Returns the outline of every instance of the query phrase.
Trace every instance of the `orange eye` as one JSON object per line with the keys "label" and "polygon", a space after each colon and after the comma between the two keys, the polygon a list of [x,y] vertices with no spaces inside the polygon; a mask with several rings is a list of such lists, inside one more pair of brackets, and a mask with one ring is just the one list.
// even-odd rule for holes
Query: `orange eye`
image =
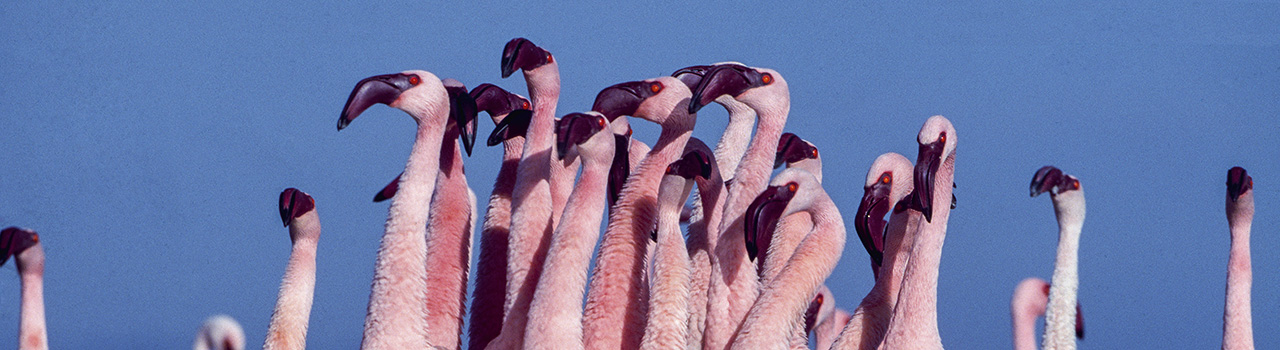
{"label": "orange eye", "polygon": [[887,184],[891,183],[891,176],[887,173],[881,176],[880,182]]}
{"label": "orange eye", "polygon": [[1073,182],[1073,189],[1079,189],[1080,187],[1080,186],[1079,182]]}
{"label": "orange eye", "polygon": [[940,142],[946,143],[946,134],[945,132],[941,132],[939,138]]}
{"label": "orange eye", "polygon": [[812,149],[810,153],[811,153],[811,157],[816,158],[818,157],[818,152],[815,147],[815,149]]}
{"label": "orange eye", "polygon": [[790,182],[792,183],[788,183],[787,186],[788,191],[793,192],[797,191],[798,187],[798,184],[794,182]]}
{"label": "orange eye", "polygon": [[767,73],[766,73],[761,77],[761,81],[766,85],[772,84],[773,80],[771,74]]}
{"label": "orange eye", "polygon": [[604,117],[597,117],[597,123],[599,127],[603,128],[607,124]]}
{"label": "orange eye", "polygon": [[824,297],[822,294],[818,294],[815,301],[816,301],[816,303],[820,305],[821,304],[824,302]]}
{"label": "orange eye", "polygon": [[416,75],[410,75],[408,79],[408,80],[410,84],[415,86],[420,84],[421,82],[421,78]]}
{"label": "orange eye", "polygon": [[633,130],[629,125],[628,128],[626,132],[626,135],[628,138],[632,136],[633,134]]}
{"label": "orange eye", "polygon": [[32,237],[32,238],[35,243],[39,243],[40,240],[38,234],[34,234],[33,232]]}
{"label": "orange eye", "polygon": [[663,89],[663,85],[661,83],[655,82],[651,84],[649,88],[652,93],[658,93]]}
{"label": "orange eye", "polygon": [[530,109],[530,103],[526,101],[524,101],[523,100],[521,109]]}
{"label": "orange eye", "polygon": [[547,64],[548,63],[553,63],[554,61],[554,59],[551,53],[547,52],[546,57]]}
{"label": "orange eye", "polygon": [[667,173],[671,173],[673,169],[672,165],[668,165],[665,172]]}

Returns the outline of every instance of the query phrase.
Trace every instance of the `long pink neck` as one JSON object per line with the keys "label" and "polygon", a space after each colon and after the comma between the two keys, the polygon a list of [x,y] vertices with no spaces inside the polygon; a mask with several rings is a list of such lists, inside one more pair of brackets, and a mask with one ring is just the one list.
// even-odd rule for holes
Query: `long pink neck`
{"label": "long pink neck", "polygon": [[902,210],[891,214],[886,231],[886,238],[884,247],[883,264],[871,290],[862,300],[833,345],[832,349],[874,349],[883,339],[895,307],[899,300],[899,293],[910,256],[910,251],[923,218],[920,212],[913,210]]}
{"label": "long pink neck", "polygon": [[[41,246],[37,244],[24,251],[22,255],[36,255],[31,264],[25,264],[18,262],[21,287],[21,295],[19,339],[18,350],[48,350],[43,291],[44,253]],[[20,258],[15,256],[15,260]]]}
{"label": "long pink neck", "polygon": [[954,154],[951,154],[940,166],[935,176],[933,199],[933,222],[921,221],[919,232],[914,239],[908,263],[906,267],[898,300],[881,346],[887,349],[941,349],[942,345],[937,325],[937,287],[939,269],[949,216],[954,168]]}
{"label": "long pink neck", "polygon": [[690,136],[695,116],[680,115],[664,124],[658,140],[649,154],[629,176],[612,213],[596,259],[596,266],[591,278],[584,318],[584,343],[589,348],[618,349],[636,349],[642,340],[648,301],[648,289],[643,279],[650,232],[656,225],[656,197],[658,187],[667,165],[679,158]]}
{"label": "long pink neck", "polygon": [[721,216],[722,205],[727,195],[719,171],[715,171],[709,180],[697,180],[698,192],[698,208],[708,208],[699,212],[698,217],[692,219],[688,229],[689,234],[687,247],[691,262],[691,292],[689,305],[688,348],[701,348],[703,344],[703,335],[705,331],[708,306],[708,295],[711,278],[711,261],[714,250],[714,244],[718,239],[717,229]]}
{"label": "long pink neck", "polygon": [[384,234],[378,253],[361,349],[416,349],[427,348],[424,300],[427,293],[425,276],[426,264],[426,223],[435,182],[439,172],[439,157],[447,111],[434,110],[432,115],[420,119],[416,138],[397,193],[392,199]]}
{"label": "long pink neck", "polygon": [[462,330],[470,259],[472,211],[469,190],[463,167],[462,154],[457,140],[458,132],[455,128],[445,133],[440,155],[440,173],[436,180],[436,190],[433,196],[426,237],[427,247],[425,277],[429,283],[425,302],[428,328],[427,337],[429,344],[446,348],[459,348]]}
{"label": "long pink neck", "polygon": [[[688,252],[680,226],[679,219],[684,200],[688,194],[686,186],[683,192],[674,188],[661,188],[658,198],[657,244],[654,254],[651,294],[647,317],[647,321],[641,347],[645,349],[685,349],[687,345],[690,291],[690,265]],[[676,186],[672,181],[683,183],[688,180],[675,180],[669,176],[662,186]]]}
{"label": "long pink neck", "polygon": [[838,261],[844,246],[846,233],[842,218],[834,204],[825,193],[821,193],[819,198],[815,198],[809,212],[813,218],[814,229],[804,240],[781,273],[769,283],[751,309],[733,343],[735,349],[759,349],[774,348],[788,344],[788,339],[797,325],[803,325],[802,315],[824,281],[831,273]]}
{"label": "long pink neck", "polygon": [[1231,243],[1229,259],[1224,317],[1224,328],[1223,349],[1253,349],[1251,306],[1251,291],[1252,279],[1250,249],[1251,225],[1254,211],[1252,190],[1240,196],[1236,202],[1228,201],[1228,218],[1231,236]]}
{"label": "long pink neck", "polygon": [[479,257],[476,269],[476,280],[470,307],[469,349],[484,349],[492,339],[498,335],[502,327],[504,302],[506,294],[507,258],[509,230],[511,222],[511,197],[516,177],[517,167],[522,154],[524,137],[504,141],[504,151],[502,163],[494,184],[482,228]]}
{"label": "long pink neck", "polygon": [[[1036,308],[1030,307],[1034,302],[1030,300],[1020,300],[1014,299],[1011,314],[1014,350],[1037,350],[1037,344],[1035,331],[1037,318],[1044,314],[1045,310],[1043,306],[1048,300],[1042,299],[1039,302],[1042,307]],[[1031,295],[1019,295],[1014,297],[1027,297]],[[1040,294],[1042,298],[1047,298]]]}
{"label": "long pink neck", "polygon": [[1053,201],[1060,230],[1057,251],[1048,304],[1046,311],[1045,332],[1042,347],[1047,350],[1075,349],[1076,311],[1078,284],[1078,250],[1085,210],[1082,190],[1060,193]]}
{"label": "long pink neck", "polygon": [[778,221],[773,235],[768,247],[768,251],[759,258],[764,258],[763,269],[760,273],[762,284],[766,284],[780,273],[791,257],[800,243],[813,228],[812,219],[808,213],[798,212],[787,216]]}
{"label": "long pink neck", "polygon": [[316,252],[320,228],[318,217],[314,211],[295,219],[289,229],[291,237],[303,237],[294,241],[292,249],[281,285],[276,306],[273,312],[263,349],[305,349],[306,336],[313,299],[316,273]]}
{"label": "long pink neck", "polygon": [[517,170],[517,178],[512,200],[512,221],[509,238],[506,295],[504,301],[504,321],[501,333],[495,341],[499,348],[521,348],[527,322],[528,312],[549,244],[553,227],[554,204],[550,182],[553,166],[551,154],[554,150],[554,116],[559,94],[559,75],[556,63],[551,63],[530,71],[526,70],[524,74],[530,92],[534,110],[526,136],[523,156]]}
{"label": "long pink neck", "polygon": [[725,107],[729,115],[729,121],[718,143],[714,152],[720,172],[729,176],[734,176],[740,162],[747,149],[754,123],[757,117],[755,110],[744,104],[735,100],[725,94],[715,100]]}
{"label": "long pink neck", "polygon": [[600,226],[604,211],[610,162],[585,162],[582,175],[568,200],[563,219],[553,235],[542,276],[538,283],[530,308],[524,342],[526,348],[582,349],[582,338],[583,293],[586,286],[586,278],[592,252],[600,235]]}

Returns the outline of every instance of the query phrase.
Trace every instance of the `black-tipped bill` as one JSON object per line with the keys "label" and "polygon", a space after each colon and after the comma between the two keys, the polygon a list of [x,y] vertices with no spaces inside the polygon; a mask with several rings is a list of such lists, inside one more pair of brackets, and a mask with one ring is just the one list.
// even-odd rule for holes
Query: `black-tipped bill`
{"label": "black-tipped bill", "polygon": [[619,198],[621,191],[627,180],[630,174],[630,162],[629,155],[630,137],[627,135],[621,135],[615,134],[615,148],[614,157],[608,177],[608,189],[609,207],[612,208]]}
{"label": "black-tipped bill", "polygon": [[494,130],[488,138],[487,143],[488,146],[494,146],[512,138],[525,136],[532,116],[533,111],[526,109],[518,109],[511,112],[501,121],[496,125]]}
{"label": "black-tipped bill", "polygon": [[564,160],[568,153],[569,148],[581,144],[608,127],[608,123],[603,116],[581,113],[571,113],[561,118],[556,124],[555,130],[557,151],[557,159]]}
{"label": "black-tipped bill", "polygon": [[549,63],[552,59],[550,53],[535,45],[530,41],[524,38],[514,38],[505,45],[502,57],[501,66],[501,74],[502,78],[506,78],[513,74],[516,70],[522,69],[527,70],[533,69]]}
{"label": "black-tipped bill", "polygon": [[687,179],[692,179],[699,177],[706,179],[710,178],[711,168],[710,156],[701,150],[690,150],[679,159],[668,166],[666,173],[680,176]]}
{"label": "black-tipped bill", "polygon": [[[608,87],[599,92],[593,104],[592,110],[603,114],[611,122],[619,117],[634,115],[643,101],[661,90],[661,82],[632,81],[616,84]],[[658,84],[656,90],[652,84]]]}
{"label": "black-tipped bill", "polygon": [[1031,197],[1035,197],[1046,192],[1053,192],[1055,187],[1059,185],[1063,178],[1063,172],[1058,168],[1051,166],[1044,166],[1035,173],[1029,187],[1029,192]]}
{"label": "black-tipped bill", "polygon": [[706,73],[716,67],[712,65],[697,65],[695,66],[685,67],[674,72],[671,76],[681,80],[692,92],[699,85]]}
{"label": "black-tipped bill", "polygon": [[403,173],[401,173],[374,196],[373,202],[378,203],[394,197],[398,191],[398,187]]}
{"label": "black-tipped bill", "polygon": [[314,209],[314,201],[309,195],[295,188],[287,188],[280,194],[279,209],[284,226],[289,226],[291,219],[298,217]]}
{"label": "black-tipped bill", "polygon": [[374,76],[366,78],[357,83],[350,95],[343,109],[336,129],[341,130],[347,126],[364,111],[375,104],[391,104],[398,99],[401,93],[421,83],[421,78],[415,75],[409,74],[398,73]]}
{"label": "black-tipped bill", "polygon": [[0,231],[0,266],[3,266],[11,256],[19,254],[39,242],[39,236],[33,231],[17,227],[8,227]]}
{"label": "black-tipped bill", "polygon": [[495,117],[499,116],[506,115],[517,109],[531,109],[531,105],[529,101],[518,95],[509,92],[493,84],[485,83],[477,86],[471,90],[469,94],[475,102],[477,110],[486,112]]}
{"label": "black-tipped bill", "polygon": [[1248,175],[1246,170],[1238,166],[1230,169],[1228,173],[1227,186],[1227,192],[1228,196],[1233,202],[1237,201],[1240,196],[1253,188],[1253,182],[1251,176]]}
{"label": "black-tipped bill", "polygon": [[775,160],[774,169],[778,168],[784,165],[791,164],[808,159],[816,159],[818,155],[817,149],[809,143],[804,141],[793,133],[786,133],[781,136],[777,151],[775,155]]}
{"label": "black-tipped bill", "polygon": [[476,120],[478,113],[478,109],[476,101],[468,92],[465,86],[459,85],[454,86],[450,85],[446,85],[446,90],[450,99],[450,117],[453,123],[458,129],[459,136],[467,155],[470,156],[474,146],[476,135]]}
{"label": "black-tipped bill", "polygon": [[758,71],[739,65],[720,65],[705,74],[697,88],[692,91],[692,96],[689,106],[689,111],[692,115],[703,107],[723,95],[727,95],[735,97],[753,87],[764,85],[761,81],[761,75]]}
{"label": "black-tipped bill", "polygon": [[787,186],[770,186],[760,193],[747,208],[744,219],[744,231],[746,248],[749,258],[756,261],[759,272],[763,272],[764,255],[768,250],[776,225],[785,209],[796,193]]}
{"label": "black-tipped bill", "polygon": [[919,145],[917,161],[914,171],[914,185],[915,191],[912,200],[912,208],[919,210],[923,215],[927,222],[931,222],[933,203],[934,186],[936,174],[942,161],[943,151],[945,143],[936,141],[932,143]]}
{"label": "black-tipped bill", "polygon": [[816,325],[818,315],[821,309],[824,299],[823,295],[819,293],[809,305],[804,315],[805,325],[805,331],[807,335]]}
{"label": "black-tipped bill", "polygon": [[[881,266],[883,262],[883,243],[885,238],[887,222],[883,217],[893,209],[893,204],[890,200],[890,194],[892,187],[892,179],[890,174],[886,172],[873,184],[864,188],[865,192],[857,211],[855,222],[855,229],[861,241],[868,253],[875,267]],[[882,181],[888,176],[890,181]]]}

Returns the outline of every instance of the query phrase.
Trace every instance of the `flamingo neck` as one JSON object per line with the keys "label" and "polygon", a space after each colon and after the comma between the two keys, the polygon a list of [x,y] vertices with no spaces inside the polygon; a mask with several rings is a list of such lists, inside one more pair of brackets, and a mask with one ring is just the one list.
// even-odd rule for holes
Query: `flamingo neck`
{"label": "flamingo neck", "polygon": [[1078,283],[1078,250],[1085,210],[1082,190],[1063,192],[1053,199],[1060,229],[1058,246],[1046,315],[1045,334],[1042,345],[1044,349],[1075,349],[1075,326]]}
{"label": "flamingo neck", "polygon": [[718,168],[721,174],[733,176],[747,148],[754,123],[757,118],[755,110],[725,94],[715,100],[729,112],[729,121],[723,134],[716,147],[714,154],[718,163]]}
{"label": "flamingo neck", "polygon": [[523,157],[527,158],[532,154],[551,150],[554,145],[554,120],[560,92],[560,80],[557,63],[550,63],[533,70],[525,70],[524,74],[533,107],[533,113],[526,134],[526,142]]}
{"label": "flamingo neck", "polygon": [[1036,336],[1035,332],[1036,328],[1035,322],[1038,315],[1033,313],[1028,312],[1027,308],[1023,305],[1018,305],[1022,307],[1015,307],[1012,311],[1013,344],[1015,350],[1037,350]]}
{"label": "flamingo neck", "polygon": [[[682,192],[668,189],[659,189],[657,207],[658,207],[657,234],[658,242],[653,254],[653,270],[650,303],[648,310],[646,327],[641,348],[666,349],[684,349],[689,330],[686,324],[689,314],[690,262],[684,239],[679,226],[680,211],[683,205],[683,198],[687,198],[690,189],[689,185],[683,185]],[[675,186],[666,181],[674,181],[668,178],[661,186]],[[673,180],[681,182],[686,180]]]}
{"label": "flamingo neck", "polygon": [[869,302],[882,306],[887,306],[889,311],[897,303],[901,284],[910,258],[910,251],[923,218],[920,212],[912,210],[903,210],[891,214],[886,233],[886,239],[884,246],[883,264],[875,284],[864,301]]}
{"label": "flamingo neck", "polygon": [[1251,306],[1251,296],[1252,276],[1250,246],[1251,223],[1253,218],[1253,204],[1252,191],[1240,196],[1236,202],[1228,201],[1228,216],[1231,235],[1231,243],[1228,266],[1225,309],[1224,314],[1224,330],[1223,349],[1253,349]]}
{"label": "flamingo neck", "polygon": [[320,231],[320,226],[313,211],[295,220],[289,229],[292,237],[301,237],[295,240],[281,285],[276,306],[272,314],[264,349],[305,349],[306,335],[313,299],[316,271],[316,259],[317,241]]}
{"label": "flamingo neck", "polygon": [[949,217],[954,175],[954,152],[942,163],[934,177],[933,210],[933,222],[921,221],[919,230],[912,243],[909,260],[904,273],[901,290],[883,343],[900,347],[907,347],[913,344],[918,347],[928,346],[941,349],[941,340],[937,325],[937,289],[940,263]]}
{"label": "flamingo neck", "polygon": [[19,341],[19,350],[48,349],[43,294],[43,252],[41,246],[37,245],[27,249],[23,254],[40,253],[40,258],[36,263],[20,265],[19,271],[21,286],[21,295]]}

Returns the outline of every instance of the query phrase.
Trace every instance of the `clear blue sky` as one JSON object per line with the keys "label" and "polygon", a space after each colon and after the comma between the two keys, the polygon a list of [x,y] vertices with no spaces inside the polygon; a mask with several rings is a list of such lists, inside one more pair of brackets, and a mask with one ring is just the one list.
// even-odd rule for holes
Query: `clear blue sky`
{"label": "clear blue sky", "polygon": [[[505,41],[523,35],[555,54],[563,72],[559,114],[588,109],[597,91],[613,83],[662,76],[688,65],[734,60],[779,70],[791,85],[792,109],[786,129],[814,142],[824,153],[827,188],[849,221],[856,210],[866,169],[879,153],[894,151],[915,158],[914,136],[928,115],[945,114],[958,128],[957,197],[944,251],[939,292],[939,324],[946,346],[957,349],[1009,348],[1009,299],[1015,284],[1027,276],[1050,277],[1057,231],[1049,198],[1027,198],[1027,185],[1036,168],[1051,163],[1082,179],[1089,207],[1080,250],[1080,296],[1089,327],[1081,348],[1135,349],[1214,348],[1220,343],[1228,238],[1224,206],[1226,169],[1240,164],[1255,178],[1257,209],[1253,239],[1255,337],[1259,348],[1280,348],[1279,245],[1280,165],[1280,5],[1274,2],[1168,2],[1029,5],[1017,1],[994,4],[891,5],[836,2],[809,5],[729,2],[695,6],[684,2],[556,5],[427,3],[349,4],[230,2],[191,5],[166,2],[77,4],[9,0],[0,4],[0,121],[0,223],[37,229],[47,252],[46,290],[50,343],[56,348],[184,348],[205,316],[224,312],[243,322],[252,348],[261,344],[290,249],[276,209],[279,191],[296,186],[315,197],[324,229],[319,248],[319,274],[308,342],[315,348],[353,348],[358,344],[386,205],[370,203],[373,194],[402,170],[414,135],[412,119],[391,108],[375,107],[341,134],[333,127],[352,85],[366,76],[421,68],[474,86],[488,81],[525,95],[522,78],[499,79],[500,52]],[[851,310],[872,285],[865,254],[852,234],[842,260],[829,281],[839,305]],[[0,273],[0,348],[13,343],[18,323],[18,279],[9,264]],[[481,147],[466,161],[470,185],[486,199],[499,164],[500,148]],[[726,122],[722,108],[704,108],[694,135],[714,143]],[[638,137],[652,143],[657,127],[638,121]],[[482,135],[493,129],[486,117],[479,125]]]}

